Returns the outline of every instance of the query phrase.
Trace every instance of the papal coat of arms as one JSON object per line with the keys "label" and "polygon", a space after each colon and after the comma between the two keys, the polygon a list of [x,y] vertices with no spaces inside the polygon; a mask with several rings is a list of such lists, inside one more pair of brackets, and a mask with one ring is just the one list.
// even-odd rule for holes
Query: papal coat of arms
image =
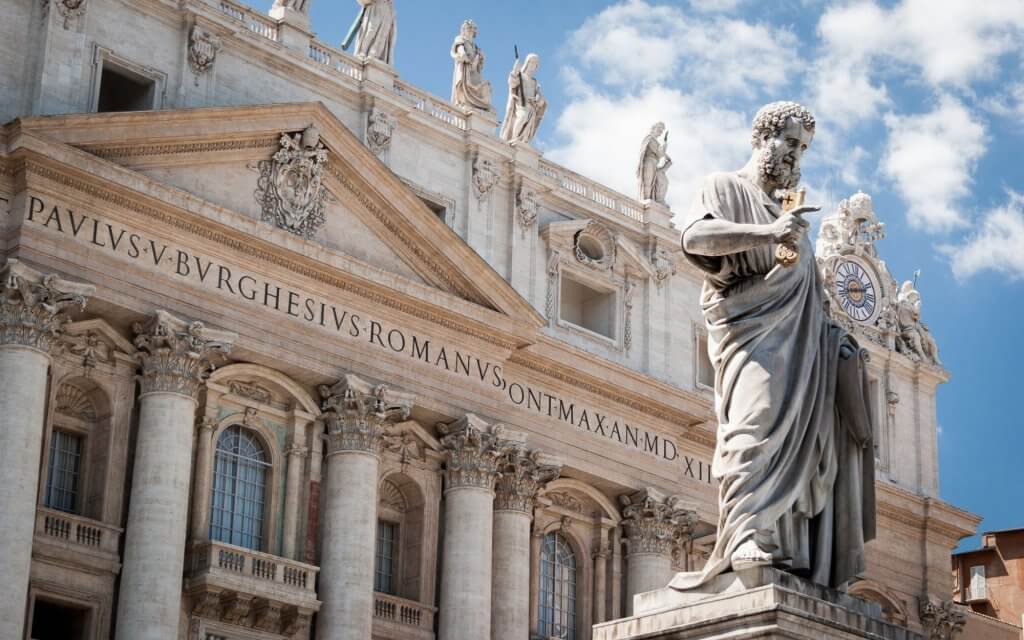
{"label": "papal coat of arms", "polygon": [[196,83],[198,86],[198,76],[212,68],[221,45],[220,39],[196,24],[191,30],[188,57],[190,67],[196,77]]}
{"label": "papal coat of arms", "polygon": [[323,172],[327,162],[327,150],[320,140],[319,131],[312,125],[301,134],[283,135],[280,140],[281,149],[269,160],[262,161],[257,165],[260,175],[255,196],[262,209],[262,220],[306,239],[312,239],[325,221],[325,206],[329,195],[323,184]]}

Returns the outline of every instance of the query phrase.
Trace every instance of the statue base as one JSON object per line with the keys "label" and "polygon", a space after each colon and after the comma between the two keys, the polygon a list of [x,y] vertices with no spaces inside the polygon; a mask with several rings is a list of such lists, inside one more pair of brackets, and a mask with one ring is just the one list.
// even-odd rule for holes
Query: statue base
{"label": "statue base", "polygon": [[772,640],[922,640],[923,636],[882,620],[880,606],[772,568],[755,568],[721,575],[700,588],[686,592],[680,592],[667,588],[636,595],[634,599],[634,616],[593,626],[593,640],[741,640],[745,639]]}

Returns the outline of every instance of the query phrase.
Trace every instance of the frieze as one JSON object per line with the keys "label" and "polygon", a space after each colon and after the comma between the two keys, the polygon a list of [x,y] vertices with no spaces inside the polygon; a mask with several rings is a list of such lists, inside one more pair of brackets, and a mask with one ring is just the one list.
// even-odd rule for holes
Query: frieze
{"label": "frieze", "polygon": [[328,151],[320,139],[320,133],[313,124],[300,134],[280,136],[280,148],[271,159],[257,163],[260,174],[255,198],[262,208],[262,220],[310,241],[325,223],[325,207],[330,195],[323,183],[324,169],[328,161]]}
{"label": "frieze", "polygon": [[260,150],[265,150],[273,148],[278,145],[279,137],[275,136],[264,136],[254,138],[186,143],[149,144],[133,145],[85,145],[80,148],[85,151],[100,158],[111,160],[141,157],[188,154],[204,154],[233,151]]}
{"label": "frieze", "polygon": [[29,347],[48,352],[55,346],[69,320],[66,312],[84,309],[87,296],[94,294],[94,287],[63,281],[54,274],[44,275],[11,258],[0,270],[0,345],[16,345]]}
{"label": "frieze", "polygon": [[199,321],[188,323],[159,309],[147,323],[136,323],[133,327],[136,334],[134,344],[139,350],[138,358],[141,364],[141,390],[143,394],[154,393],[175,393],[195,399],[213,367],[213,358],[226,356],[230,351],[235,335],[230,333],[209,330]]}

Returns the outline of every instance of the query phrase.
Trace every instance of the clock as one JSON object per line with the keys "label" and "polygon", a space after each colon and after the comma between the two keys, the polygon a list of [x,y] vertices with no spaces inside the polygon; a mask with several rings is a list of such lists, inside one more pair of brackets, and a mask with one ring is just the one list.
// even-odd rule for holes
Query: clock
{"label": "clock", "polygon": [[880,290],[877,279],[874,274],[872,269],[856,258],[848,256],[837,261],[834,272],[834,293],[844,313],[856,322],[867,325],[872,324],[877,318],[880,308],[879,300]]}

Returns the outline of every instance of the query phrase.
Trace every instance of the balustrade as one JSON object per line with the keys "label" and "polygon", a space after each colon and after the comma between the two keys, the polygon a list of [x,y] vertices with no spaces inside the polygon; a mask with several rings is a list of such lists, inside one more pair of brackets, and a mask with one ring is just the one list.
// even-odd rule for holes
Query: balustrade
{"label": "balustrade", "polygon": [[250,31],[270,40],[277,41],[278,37],[278,29],[275,21],[241,4],[228,0],[221,0],[219,4],[220,11],[226,15],[245,24]]}
{"label": "balustrade", "polygon": [[468,125],[466,117],[449,103],[443,102],[405,83],[396,80],[394,84],[394,90],[397,95],[412,104],[414,108],[427,114],[456,129],[465,130]]}
{"label": "balustrade", "polygon": [[377,592],[374,595],[374,619],[429,630],[433,630],[433,621],[435,610],[432,606]]}
{"label": "balustrade", "polygon": [[117,555],[119,539],[122,529],[114,527],[77,515],[39,507],[36,518],[36,535],[51,541],[57,541],[72,546],[82,547],[110,554]]}
{"label": "balustrade", "polygon": [[197,544],[191,549],[189,569],[192,575],[206,574],[214,578],[253,578],[260,582],[278,585],[282,588],[296,591],[300,595],[315,598],[314,584],[318,568],[295,561],[217,542]]}
{"label": "balustrade", "polygon": [[640,222],[644,222],[644,212],[639,202],[605,187],[598,183],[548,161],[542,160],[540,166],[541,173],[547,177],[552,179],[563,189],[614,211],[629,218]]}

